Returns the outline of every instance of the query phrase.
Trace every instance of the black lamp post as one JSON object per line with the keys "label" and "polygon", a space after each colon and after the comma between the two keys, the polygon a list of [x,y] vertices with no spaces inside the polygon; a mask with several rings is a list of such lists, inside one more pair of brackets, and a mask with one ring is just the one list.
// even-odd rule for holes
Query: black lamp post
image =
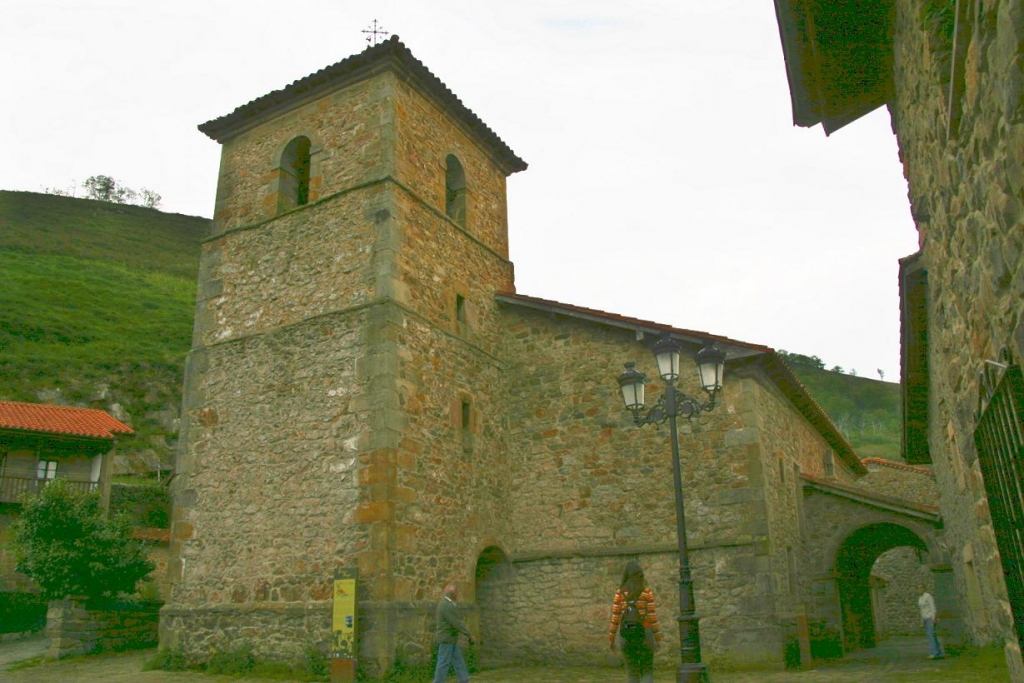
{"label": "black lamp post", "polygon": [[659,373],[666,385],[664,393],[650,410],[643,414],[645,376],[635,369],[635,362],[625,363],[625,370],[618,378],[626,408],[633,414],[634,423],[639,426],[669,422],[673,463],[679,566],[679,607],[680,663],[676,677],[677,683],[687,683],[707,680],[706,667],[701,661],[698,617],[695,613],[693,588],[686,537],[681,470],[676,419],[679,415],[689,418],[715,408],[717,393],[721,389],[724,370],[725,352],[708,345],[698,353],[696,359],[698,373],[703,390],[708,394],[708,401],[702,403],[697,399],[676,389],[675,383],[679,376],[680,344],[666,333],[655,345],[653,350]]}

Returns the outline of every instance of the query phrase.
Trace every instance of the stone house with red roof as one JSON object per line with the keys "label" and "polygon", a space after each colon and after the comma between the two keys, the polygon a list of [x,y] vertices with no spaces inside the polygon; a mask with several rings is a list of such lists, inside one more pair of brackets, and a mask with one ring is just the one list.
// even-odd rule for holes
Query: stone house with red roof
{"label": "stone house with red roof", "polygon": [[883,106],[888,108],[908,186],[910,208],[919,236],[919,250],[897,264],[901,305],[904,456],[908,463],[933,465],[946,532],[952,594],[961,605],[965,637],[975,645],[1002,644],[1014,680],[1024,681],[1024,467],[1024,157],[1024,7],[1019,0],[911,0],[897,3],[873,0],[828,4],[809,0],[775,0],[796,126],[821,126],[828,135]]}
{"label": "stone house with red roof", "polygon": [[[186,371],[182,431],[172,490],[170,600],[162,612],[162,645],[196,659],[249,642],[259,658],[298,659],[308,647],[330,643],[332,580],[339,569],[358,570],[358,654],[368,671],[429,659],[433,645],[433,609],[445,582],[458,583],[485,661],[595,662],[606,656],[610,602],[627,560],[639,559],[657,596],[667,644],[674,641],[678,571],[671,455],[665,428],[637,429],[623,407],[616,379],[628,360],[651,372],[651,345],[664,334],[683,344],[682,378],[693,377],[695,352],[710,342],[726,353],[726,375],[718,409],[682,424],[682,462],[687,527],[704,656],[712,664],[781,666],[789,651],[809,657],[815,633],[858,647],[873,637],[849,597],[866,589],[872,561],[890,546],[857,533],[869,523],[893,543],[914,545],[927,569],[942,570],[938,513],[897,497],[872,495],[854,485],[867,471],[843,436],[771,347],[516,293],[508,246],[505,179],[527,165],[394,37],[199,127],[223,147],[212,235],[203,243],[193,344]],[[827,526],[807,511],[811,477],[824,514],[842,508]],[[845,558],[846,584],[836,580],[836,557]],[[658,656],[673,661],[672,646]]]}
{"label": "stone house with red roof", "polygon": [[24,495],[31,495],[53,478],[62,478],[84,491],[100,491],[102,505],[108,505],[110,492],[110,476],[117,438],[134,433],[132,429],[101,410],[84,408],[4,401],[0,401],[0,590],[8,590],[24,584],[24,578],[14,572],[14,559],[5,551],[3,542],[10,524],[17,516]]}

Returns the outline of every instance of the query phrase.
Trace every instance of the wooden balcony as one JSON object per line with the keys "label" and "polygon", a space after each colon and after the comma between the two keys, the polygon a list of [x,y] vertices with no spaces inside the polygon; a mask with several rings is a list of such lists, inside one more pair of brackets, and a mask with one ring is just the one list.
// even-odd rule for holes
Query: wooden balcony
{"label": "wooden balcony", "polygon": [[[33,494],[39,491],[49,480],[14,476],[0,476],[0,503],[20,503],[24,494]],[[97,490],[99,485],[97,482],[83,481],[75,479],[67,479],[68,484],[75,490],[86,492]]]}

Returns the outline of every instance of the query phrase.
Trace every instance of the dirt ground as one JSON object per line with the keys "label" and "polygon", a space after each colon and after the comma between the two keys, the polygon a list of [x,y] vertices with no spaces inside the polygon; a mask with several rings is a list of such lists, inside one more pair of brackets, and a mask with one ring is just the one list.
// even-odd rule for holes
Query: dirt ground
{"label": "dirt ground", "polygon": [[[928,660],[925,655],[923,637],[888,640],[880,647],[851,655],[840,662],[800,671],[716,672],[712,677],[712,683],[781,683],[791,681],[798,683],[887,683],[891,681],[956,681],[975,680],[993,683],[1009,680],[1008,674],[990,671],[977,678],[965,678],[964,663],[954,659]],[[37,658],[46,650],[46,638],[36,637],[12,642],[0,643],[0,681],[7,683],[66,683],[70,682],[129,683],[153,681],[163,683],[238,681],[238,678],[190,672],[143,671],[142,667],[154,654],[154,650],[73,658],[56,662],[46,662],[12,671],[7,668],[20,661]],[[487,671],[473,676],[474,683],[619,683],[625,679],[622,670],[605,668],[523,667]],[[674,670],[656,672],[655,680],[661,683],[675,680]],[[251,681],[264,681],[268,679],[247,678]]]}

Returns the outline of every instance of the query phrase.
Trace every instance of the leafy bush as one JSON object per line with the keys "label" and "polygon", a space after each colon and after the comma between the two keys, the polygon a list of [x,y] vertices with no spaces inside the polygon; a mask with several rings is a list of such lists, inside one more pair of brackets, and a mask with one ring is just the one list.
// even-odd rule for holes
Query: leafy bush
{"label": "leafy bush", "polygon": [[132,527],[125,516],[108,516],[99,508],[99,492],[82,493],[70,487],[64,479],[56,479],[43,488],[40,493],[26,498],[21,518],[12,527],[12,545],[18,560],[16,569],[35,580],[46,599],[59,599],[71,595],[82,595],[92,598],[133,592],[138,581],[151,572],[155,565],[147,559],[145,545],[132,538]]}
{"label": "leafy bush", "polygon": [[180,649],[164,649],[159,651],[156,655],[145,663],[143,667],[146,670],[183,671],[188,668],[187,660]]}
{"label": "leafy bush", "polygon": [[211,657],[206,666],[206,671],[213,674],[232,675],[242,675],[249,674],[257,664],[250,644],[244,644],[234,649],[224,652],[217,652]]}
{"label": "leafy bush", "polygon": [[158,528],[167,528],[169,524],[169,513],[170,501],[167,489],[157,485],[140,486],[114,483],[111,488],[110,508],[130,516],[134,524],[138,526]]}
{"label": "leafy bush", "polygon": [[329,674],[329,664],[327,658],[316,645],[311,645],[306,648],[304,661],[305,669],[312,677],[319,678],[326,678]]}
{"label": "leafy bush", "polygon": [[0,633],[15,633],[40,630],[46,625],[47,601],[41,596],[37,594],[21,592],[0,592]]}

